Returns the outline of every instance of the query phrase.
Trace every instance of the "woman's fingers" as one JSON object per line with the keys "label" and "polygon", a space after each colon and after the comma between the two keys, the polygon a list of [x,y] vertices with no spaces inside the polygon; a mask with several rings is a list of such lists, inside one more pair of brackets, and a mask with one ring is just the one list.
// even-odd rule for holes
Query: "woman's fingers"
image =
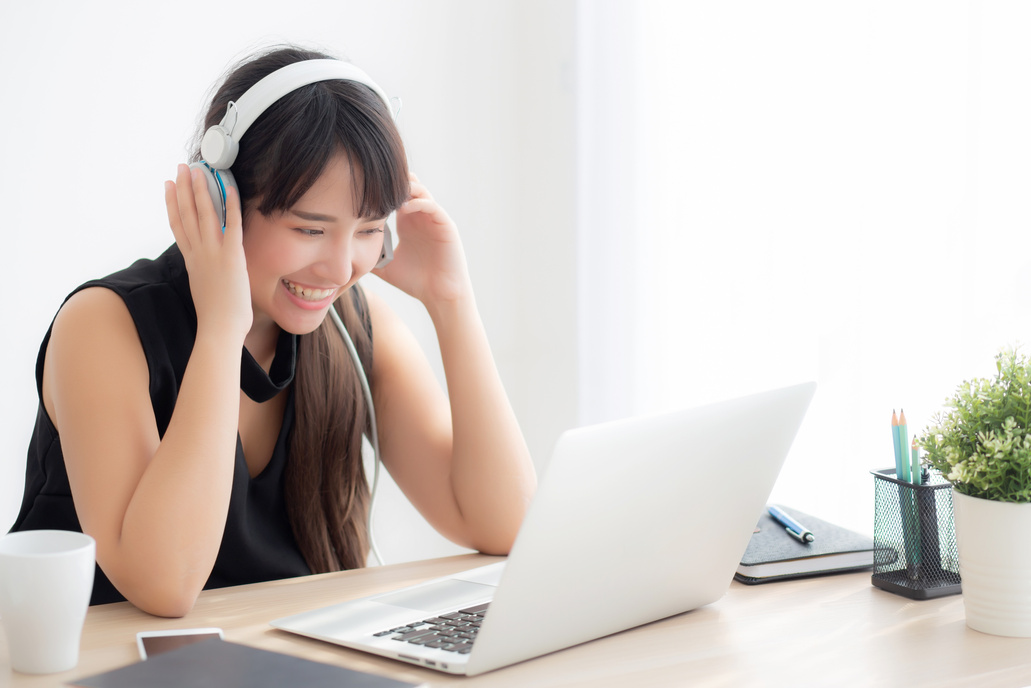
{"label": "woman's fingers", "polygon": [[[172,232],[181,248],[188,251],[212,240],[222,243],[222,225],[214,206],[204,171],[184,164],[179,164],[175,183],[166,181],[165,190],[166,210]],[[241,212],[238,194],[232,193],[227,198],[227,230],[230,225],[239,233],[242,227]]]}
{"label": "woman's fingers", "polygon": [[214,208],[214,204],[209,190],[206,176],[203,170],[196,168],[190,168],[193,194],[193,205],[197,213],[199,234],[202,241],[211,240],[212,236],[212,229],[217,229],[216,237],[222,235],[222,224],[219,220]]}
{"label": "woman's fingers", "polygon": [[445,212],[435,201],[430,198],[424,197],[414,197],[409,200],[400,208],[398,212],[404,215],[411,215],[419,213],[428,214],[438,223],[448,223],[450,219]]}
{"label": "woman's fingers", "polygon": [[240,327],[245,333],[252,323],[249,283],[242,237],[241,201],[236,189],[228,189],[226,204],[227,220],[224,233],[208,185],[206,171],[180,164],[175,182],[165,182],[165,197],[170,226],[181,250],[189,274],[191,293],[199,322],[213,323],[219,326]]}
{"label": "woman's fingers", "polygon": [[170,227],[176,242],[182,251],[188,251],[191,245],[184,232],[182,223],[177,195],[177,187],[174,181],[166,181],[164,185],[164,191],[166,210]]}
{"label": "woman's fingers", "polygon": [[197,212],[194,197],[192,172],[187,165],[179,165],[176,181],[177,197],[180,220],[184,231],[188,239],[192,244],[201,238],[197,235],[198,225]]}
{"label": "woman's fingers", "polygon": [[427,187],[416,180],[413,178],[410,182],[410,198],[419,198],[432,199],[432,195],[428,191]]}
{"label": "woman's fingers", "polygon": [[226,222],[223,241],[232,241],[235,243],[242,243],[242,214],[239,194],[236,188],[227,184],[226,187]]}

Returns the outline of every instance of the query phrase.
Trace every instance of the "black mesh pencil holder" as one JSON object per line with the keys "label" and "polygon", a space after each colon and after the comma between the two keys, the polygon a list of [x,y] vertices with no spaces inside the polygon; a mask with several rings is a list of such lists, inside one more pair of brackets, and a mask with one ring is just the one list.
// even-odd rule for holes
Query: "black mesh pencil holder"
{"label": "black mesh pencil holder", "polygon": [[962,592],[954,527],[951,485],[933,470],[925,483],[917,485],[896,479],[895,468],[873,471],[875,485],[874,563],[872,585],[912,599],[929,599]]}

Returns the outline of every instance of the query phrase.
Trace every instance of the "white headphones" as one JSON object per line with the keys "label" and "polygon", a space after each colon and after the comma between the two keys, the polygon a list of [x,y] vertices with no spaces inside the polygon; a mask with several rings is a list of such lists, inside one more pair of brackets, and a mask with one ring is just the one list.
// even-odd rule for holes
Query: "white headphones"
{"label": "white headphones", "polygon": [[[227,187],[238,188],[230,168],[237,157],[240,139],[259,116],[270,106],[284,96],[300,87],[321,81],[344,80],[360,83],[372,89],[383,101],[389,112],[393,112],[390,101],[385,92],[362,70],[350,63],[332,59],[315,59],[295,63],[279,69],[258,81],[236,101],[230,101],[225,115],[219,123],[207,129],[201,141],[201,161],[190,165],[204,173],[215,210],[224,230]],[[376,267],[384,267],[393,257],[392,233],[387,225],[384,229],[383,251]]]}

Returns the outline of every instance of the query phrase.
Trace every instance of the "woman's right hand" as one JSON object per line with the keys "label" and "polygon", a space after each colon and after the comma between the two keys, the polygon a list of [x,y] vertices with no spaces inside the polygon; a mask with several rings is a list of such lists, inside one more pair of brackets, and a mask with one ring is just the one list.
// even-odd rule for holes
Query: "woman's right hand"
{"label": "woman's right hand", "polygon": [[251,328],[253,316],[246,260],[242,242],[242,219],[239,195],[233,187],[227,187],[226,224],[224,234],[218,220],[203,172],[180,163],[175,182],[165,181],[165,200],[169,223],[176,242],[184,257],[189,276],[190,287],[198,319],[198,330],[221,326],[226,333],[243,338]]}

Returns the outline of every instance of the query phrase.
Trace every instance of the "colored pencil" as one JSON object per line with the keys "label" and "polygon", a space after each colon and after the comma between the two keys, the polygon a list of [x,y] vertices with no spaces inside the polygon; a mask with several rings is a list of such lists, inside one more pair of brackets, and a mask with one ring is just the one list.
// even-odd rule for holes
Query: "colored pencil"
{"label": "colored pencil", "polygon": [[922,474],[918,448],[915,436],[912,441],[911,452],[911,482],[915,484],[922,484]]}
{"label": "colored pencil", "polygon": [[909,446],[908,435],[908,428],[904,410],[901,410],[898,421],[899,445],[900,460],[902,471],[902,475],[898,478],[907,482],[911,482],[910,469],[910,461],[908,456],[906,456],[906,450]]}
{"label": "colored pencil", "polygon": [[892,420],[892,427],[896,474],[896,479],[902,480],[902,455],[899,431],[899,418],[893,409]]}

